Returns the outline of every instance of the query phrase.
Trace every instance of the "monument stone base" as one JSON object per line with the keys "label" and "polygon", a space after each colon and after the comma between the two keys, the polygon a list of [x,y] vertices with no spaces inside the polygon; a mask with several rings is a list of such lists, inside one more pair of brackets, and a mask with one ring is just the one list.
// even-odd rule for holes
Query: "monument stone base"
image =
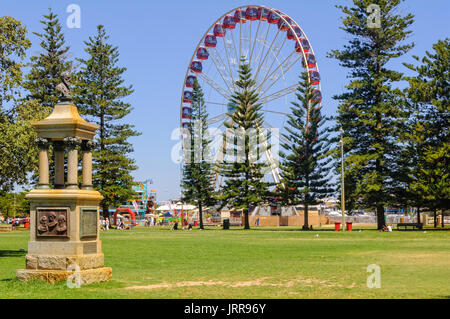
{"label": "monument stone base", "polygon": [[51,270],[29,269],[25,269],[17,270],[17,279],[22,281],[26,281],[35,279],[45,281],[49,283],[55,283],[61,281],[66,281],[71,275],[78,274],[80,275],[82,284],[89,284],[99,282],[105,282],[110,280],[112,276],[112,269],[109,267],[104,267],[100,268],[80,270],[78,273],[64,270]]}

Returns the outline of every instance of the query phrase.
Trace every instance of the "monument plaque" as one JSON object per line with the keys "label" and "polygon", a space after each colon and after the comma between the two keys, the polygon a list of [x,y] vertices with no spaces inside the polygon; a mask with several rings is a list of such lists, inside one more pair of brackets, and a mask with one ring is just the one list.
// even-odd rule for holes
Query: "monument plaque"
{"label": "monument plaque", "polygon": [[68,237],[68,225],[69,207],[36,207],[36,220],[38,224],[36,228],[36,237]]}
{"label": "monument plaque", "polygon": [[84,207],[80,208],[80,239],[92,237],[97,237],[98,227],[97,208],[95,207],[91,207],[87,208]]}

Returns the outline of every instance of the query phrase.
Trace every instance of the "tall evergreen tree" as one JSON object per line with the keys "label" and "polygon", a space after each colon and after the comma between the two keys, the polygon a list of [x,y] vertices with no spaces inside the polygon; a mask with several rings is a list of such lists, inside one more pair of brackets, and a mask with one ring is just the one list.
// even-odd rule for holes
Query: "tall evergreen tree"
{"label": "tall evergreen tree", "polygon": [[28,180],[27,174],[35,169],[35,164],[37,156],[37,148],[34,142],[36,135],[30,124],[29,120],[22,112],[23,107],[20,101],[20,93],[23,87],[23,74],[24,60],[26,56],[26,51],[31,45],[31,41],[26,37],[28,32],[25,26],[19,21],[11,17],[5,16],[0,18],[0,159],[0,191],[8,191],[14,188],[14,184],[26,184]]}
{"label": "tall evergreen tree", "polygon": [[[262,129],[263,123],[263,116],[261,111],[262,105],[258,103],[259,97],[255,87],[256,83],[252,76],[250,67],[244,58],[241,58],[241,63],[239,69],[239,79],[235,82],[237,89],[232,96],[230,102],[234,107],[234,111],[227,114],[230,121],[225,124],[228,130],[232,132],[232,141],[227,141],[224,162],[220,169],[220,173],[225,179],[225,183],[221,190],[222,194],[218,196],[219,200],[223,201],[223,205],[226,204],[236,209],[242,209],[244,216],[245,229],[250,229],[248,216],[250,207],[255,207],[261,203],[268,200],[270,183],[263,181],[264,175],[264,171],[268,168],[268,164],[263,162],[262,157],[263,150],[271,148],[268,142],[269,135],[264,136]],[[227,159],[228,155],[232,158],[231,161]]]}
{"label": "tall evergreen tree", "polygon": [[327,156],[330,146],[328,139],[328,134],[323,127],[327,119],[321,115],[321,107],[315,93],[312,88],[308,78],[308,73],[304,72],[301,77],[296,95],[298,101],[292,102],[291,113],[288,117],[287,125],[285,129],[288,133],[283,135],[288,142],[280,144],[285,151],[280,151],[280,156],[282,160],[280,165],[283,188],[281,197],[284,203],[288,205],[293,205],[302,204],[304,207],[304,224],[303,229],[309,230],[308,214],[309,206],[318,204],[320,199],[332,194],[333,190],[330,183],[331,158]]}
{"label": "tall evergreen tree", "polygon": [[450,188],[449,176],[450,152],[450,136],[449,132],[450,114],[450,71],[450,43],[448,38],[439,41],[433,45],[434,53],[427,52],[421,60],[418,56],[413,57],[421,65],[403,64],[408,68],[416,73],[414,77],[408,77],[409,86],[406,90],[411,110],[410,122],[408,133],[405,140],[405,152],[409,158],[413,157],[417,159],[411,166],[408,192],[418,198],[429,208],[434,210],[439,209],[444,211],[449,208]]}
{"label": "tall evergreen tree", "polygon": [[195,79],[193,90],[192,109],[191,120],[189,124],[189,137],[187,141],[189,145],[185,145],[185,162],[183,167],[182,186],[182,201],[197,205],[199,210],[200,229],[204,229],[203,222],[203,210],[204,206],[210,206],[216,203],[214,187],[212,183],[212,166],[210,158],[210,149],[211,139],[208,133],[208,128],[207,119],[208,115],[201,87]]}
{"label": "tall evergreen tree", "polygon": [[42,34],[34,32],[41,40],[40,44],[42,51],[39,55],[31,57],[31,68],[27,76],[27,80],[24,87],[29,91],[28,100],[32,99],[37,100],[42,107],[53,107],[60,99],[62,93],[56,90],[56,86],[61,82],[61,74],[65,72],[72,72],[72,62],[68,60],[68,54],[69,46],[65,45],[64,35],[61,30],[61,26],[57,14],[55,14],[49,8],[49,14],[44,16],[44,20],[39,21],[44,25]]}
{"label": "tall evergreen tree", "polygon": [[[394,83],[401,80],[402,74],[387,67],[388,62],[408,52],[414,44],[402,44],[411,32],[406,29],[413,23],[413,14],[402,16],[396,13],[402,0],[353,0],[353,7],[337,6],[345,15],[342,29],[352,37],[342,50],[334,50],[329,53],[329,57],[339,60],[341,66],[349,69],[350,82],[346,87],[347,91],[334,97],[339,103],[336,130],[343,127],[346,149],[345,172],[353,177],[348,180],[356,180],[355,191],[365,206],[376,209],[379,230],[385,225],[384,207],[392,201],[392,184],[396,179],[396,171],[390,163],[394,158],[398,148],[397,140],[399,123],[404,119],[404,111],[400,97],[401,91],[393,87]],[[369,5],[378,4],[380,11],[380,24],[374,27],[370,22],[373,14],[368,12]]]}
{"label": "tall evergreen tree", "polygon": [[118,206],[124,201],[132,198],[134,193],[132,189],[133,179],[131,172],[137,168],[133,159],[128,156],[134,150],[128,139],[130,137],[140,135],[131,124],[127,124],[124,117],[132,111],[131,105],[122,100],[133,92],[132,86],[124,86],[123,74],[127,68],[117,66],[119,55],[118,48],[107,43],[108,37],[103,26],[99,25],[97,29],[97,34],[85,42],[85,51],[88,55],[88,59],[77,59],[81,64],[81,68],[77,75],[77,85],[74,92],[76,103],[81,113],[86,115],[88,119],[99,126],[99,133],[93,153],[93,181],[94,185],[104,197],[101,204],[105,215],[109,210],[109,206]]}

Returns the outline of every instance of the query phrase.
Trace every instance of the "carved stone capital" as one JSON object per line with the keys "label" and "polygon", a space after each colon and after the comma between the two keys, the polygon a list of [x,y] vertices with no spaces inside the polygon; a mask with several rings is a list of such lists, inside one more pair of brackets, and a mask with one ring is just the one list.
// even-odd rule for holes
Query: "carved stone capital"
{"label": "carved stone capital", "polygon": [[37,144],[40,150],[47,150],[49,147],[49,141],[47,139],[43,138],[37,138],[35,141]]}
{"label": "carved stone capital", "polygon": [[96,144],[94,141],[89,140],[85,140],[81,145],[82,151],[87,152],[91,152],[94,148]]}
{"label": "carved stone capital", "polygon": [[68,150],[73,150],[77,148],[81,143],[81,139],[77,137],[66,137],[65,139],[64,137],[64,142]]}
{"label": "carved stone capital", "polygon": [[66,144],[62,141],[53,141],[53,147],[55,151],[64,151],[65,145]]}

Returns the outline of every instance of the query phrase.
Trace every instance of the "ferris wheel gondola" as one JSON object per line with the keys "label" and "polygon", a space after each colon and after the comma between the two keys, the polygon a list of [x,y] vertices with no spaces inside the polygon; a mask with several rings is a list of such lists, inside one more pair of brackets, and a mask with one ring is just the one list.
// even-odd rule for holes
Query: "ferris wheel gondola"
{"label": "ferris wheel gondola", "polygon": [[[180,126],[185,133],[191,118],[192,88],[196,79],[204,91],[209,115],[208,124],[222,126],[229,118],[226,114],[234,111],[234,107],[230,103],[230,99],[236,90],[235,82],[239,76],[238,72],[243,55],[251,67],[253,76],[265,116],[265,127],[283,127],[290,109],[290,102],[294,100],[299,78],[302,71],[306,71],[314,93],[314,102],[321,103],[322,99],[320,76],[319,69],[311,43],[302,28],[289,15],[276,9],[255,5],[248,5],[236,8],[225,13],[211,24],[199,41],[188,65],[183,85],[180,109]],[[269,149],[266,153],[266,159],[270,165],[270,175],[275,183],[280,183],[280,176],[274,154]],[[221,151],[224,147],[222,140],[215,155],[215,159],[218,163],[224,159]],[[216,187],[219,179],[216,174],[214,180]],[[278,138],[283,139],[279,133]]]}

